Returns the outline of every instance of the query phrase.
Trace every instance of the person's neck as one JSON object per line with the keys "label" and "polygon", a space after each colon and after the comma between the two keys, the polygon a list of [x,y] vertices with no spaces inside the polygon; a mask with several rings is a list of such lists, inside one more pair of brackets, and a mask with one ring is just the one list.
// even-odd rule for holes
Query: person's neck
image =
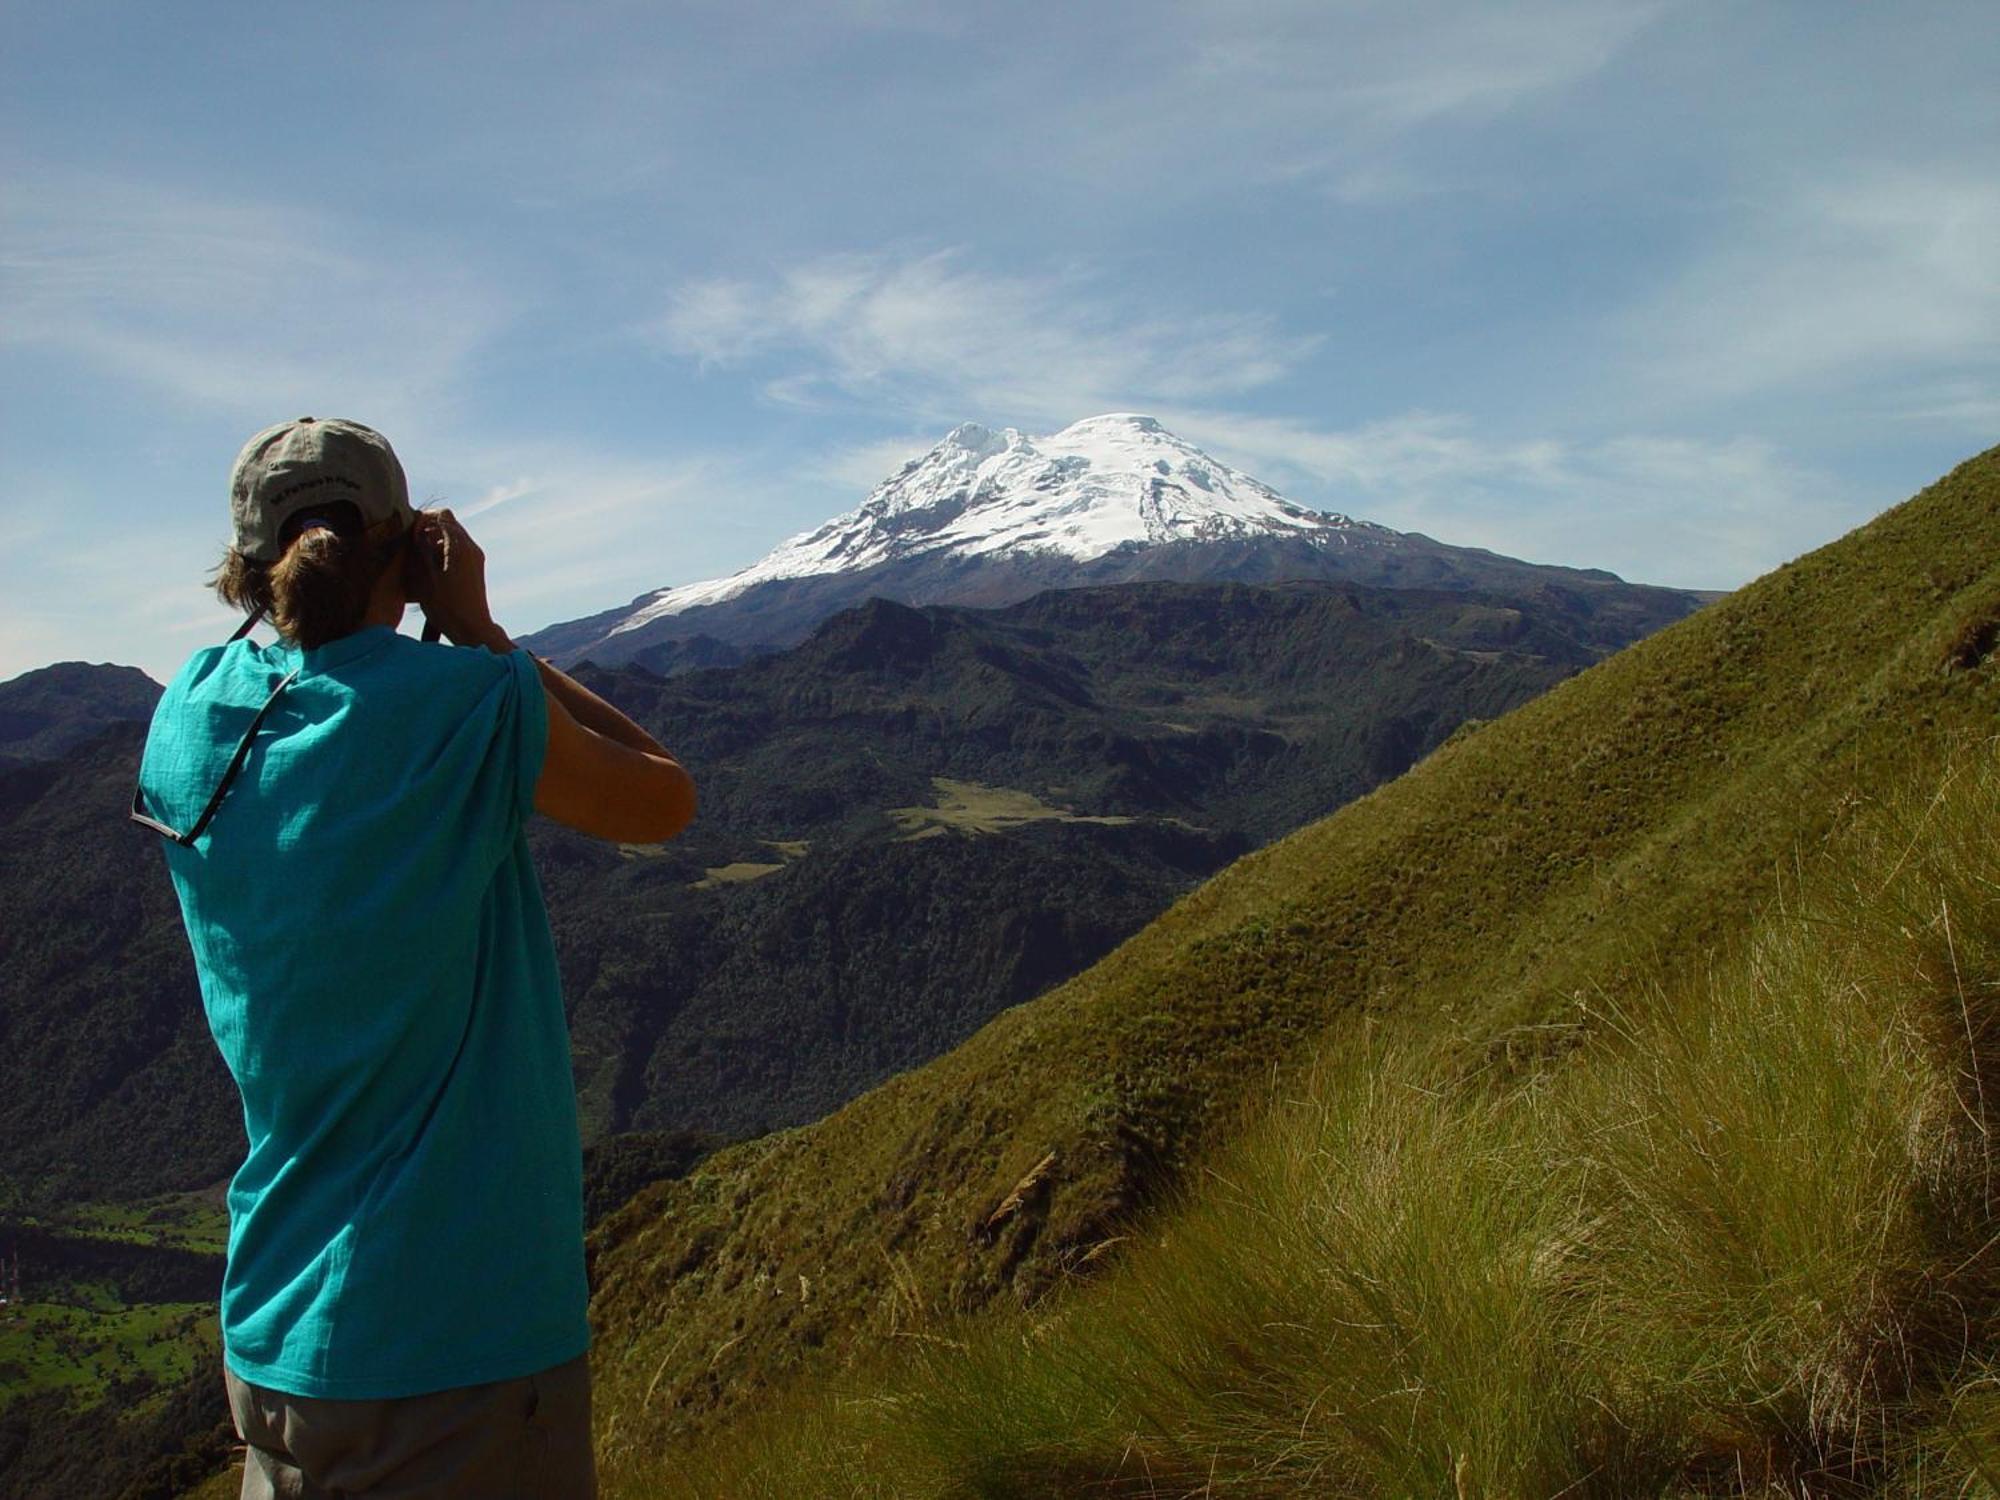
{"label": "person's neck", "polygon": [[400,580],[393,569],[387,569],[378,581],[359,628],[381,625],[394,629],[400,626],[407,606]]}

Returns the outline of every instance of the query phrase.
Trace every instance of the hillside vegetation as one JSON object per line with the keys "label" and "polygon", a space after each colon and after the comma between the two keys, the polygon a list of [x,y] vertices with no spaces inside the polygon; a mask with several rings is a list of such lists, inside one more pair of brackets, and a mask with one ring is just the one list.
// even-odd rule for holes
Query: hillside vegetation
{"label": "hillside vegetation", "polygon": [[137,668],[65,662],[30,671],[0,683],[0,768],[12,763],[58,760],[101,733],[107,723],[149,721],[160,688]]}
{"label": "hillside vegetation", "polygon": [[[1497,1254],[1547,1230],[1538,1195],[1509,1192],[1579,1126],[1520,1122],[1576,1109],[1506,1088],[1407,1121],[1340,1102],[1395,1094],[1391,1082],[1301,1094],[1311,1058],[1338,1069],[1364,1045],[1422,1068],[1401,1078],[1533,1078],[1565,1052],[1596,1046],[1605,997],[1694,993],[1714,954],[1740,943],[1781,870],[1818,859],[1878,790],[1920,774],[1956,732],[1985,729],[2000,698],[1989,656],[2000,629],[2000,458],[1988,453],[1876,521],[1437,751],[1401,779],[1227,869],[1087,972],[1039,999],[1004,1012],[958,1049],[859,1098],[824,1121],[724,1150],[686,1179],[643,1192],[593,1236],[600,1446],[611,1485],[633,1495],[672,1490],[709,1457],[750,1443],[741,1419],[776,1386],[964,1338],[968,1314],[1017,1329],[1059,1307],[1049,1296],[1126,1262],[1135,1283],[1146,1274],[1163,1207],[1278,1094],[1301,1095],[1344,1153],[1374,1141],[1384,1178],[1305,1183],[1352,1226],[1411,1163],[1469,1159],[1425,1214],[1462,1214],[1467,1255]],[[1056,1468],[1006,1466],[1052,1433],[997,1401],[994,1420],[1017,1435],[988,1443],[943,1376],[919,1384],[966,1434],[966,1466],[939,1470],[965,1494],[1068,1493]],[[1440,1425],[1422,1453],[1446,1452],[1460,1494],[1534,1494],[1544,1468],[1521,1468],[1525,1424],[1544,1404],[1519,1402],[1518,1432],[1474,1443]],[[1831,1437],[1856,1409],[1853,1361],[1805,1356],[1797,1368],[1846,1371],[1777,1426],[1806,1434],[1765,1464],[1776,1475],[1795,1449],[1823,1467]],[[1050,1377],[1047,1406],[1078,1436],[1076,1484],[1110,1478],[1095,1440],[1123,1421]],[[1424,1297],[1391,1274],[1410,1263],[1390,1223],[1355,1251],[1382,1298]],[[1392,1454],[1359,1469],[1361,1493],[1446,1493]],[[1645,1476],[1684,1456],[1665,1417],[1663,1446],[1603,1457],[1611,1472]],[[1217,1451],[1200,1432],[1182,1442],[1170,1403],[1156,1425],[1163,1464]],[[1719,1321],[1711,1353],[1762,1314],[1748,1304]],[[1004,1331],[988,1347],[986,1374],[1006,1382]],[[1464,1408],[1502,1427],[1516,1418],[1474,1398]],[[1559,1380],[1544,1383],[1553,1424],[1568,1410]],[[1472,1149],[1517,1136],[1534,1158]],[[1593,1193],[1646,1173],[1587,1173]],[[1134,1378],[1181,1381],[1169,1359]],[[1323,1450],[1352,1464],[1351,1433]],[[1603,1150],[1649,1150],[1643,1131]],[[1633,1242],[1630,1267],[1664,1253]],[[1416,1155],[1393,1162],[1383,1131]],[[1378,1368],[1404,1356],[1382,1340]],[[1651,1087],[1637,1062],[1627,1091]],[[967,1391],[989,1389],[971,1362]]]}
{"label": "hillside vegetation", "polygon": [[1993,1244],[1996,1109],[2000,1109],[2000,742],[1987,741],[1945,775],[1870,801],[1859,829],[1808,860],[1745,943],[1683,985],[1594,994],[1569,1027],[1567,1052],[1535,1068],[1467,1071],[1449,1047],[1345,1038],[1219,1157],[1101,1288],[1078,1288],[1024,1320],[970,1319],[831,1391],[797,1399],[686,1459],[676,1492],[736,1496],[1577,1496],[1617,1500],[1696,1493],[1990,1495],[2000,1471],[2000,1257]]}
{"label": "hillside vegetation", "polygon": [[[995,613],[873,604],[827,622],[808,644],[748,666],[664,680],[639,668],[582,674],[680,753],[702,784],[702,817],[670,845],[624,849],[537,820],[530,834],[558,943],[586,1141],[634,1131],[745,1136],[818,1118],[885,1077],[948,1050],[996,1012],[1078,972],[1248,847],[1304,824],[1395,774],[1470,718],[1494,718],[1688,606],[1669,598],[1651,615],[1604,620],[1591,596],[1394,592],[1309,584],[1269,588],[1164,584],[1067,591]],[[144,725],[118,722],[126,681],[121,669],[79,667],[0,684],[0,716],[77,731],[89,707],[98,733],[56,761],[0,762],[0,829],[13,855],[0,871],[0,1175],[0,1203],[43,1209],[205,1187],[226,1176],[242,1156],[241,1107],[206,1031],[185,938],[154,837],[125,820]],[[898,813],[951,822],[939,777],[1070,814],[1020,822],[1001,837],[906,837]],[[75,690],[66,716],[48,711],[51,677]]]}

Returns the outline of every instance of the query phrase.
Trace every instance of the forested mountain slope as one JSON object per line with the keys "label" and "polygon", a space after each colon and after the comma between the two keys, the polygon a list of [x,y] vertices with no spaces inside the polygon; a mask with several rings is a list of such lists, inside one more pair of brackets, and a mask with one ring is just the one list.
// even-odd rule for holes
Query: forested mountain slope
{"label": "forested mountain slope", "polygon": [[2000,458],[1989,452],[1870,524],[1432,754],[1408,774],[1324,820],[1238,861],[1076,980],[997,1017],[960,1048],[861,1097],[824,1121],[728,1149],[686,1179],[645,1191],[594,1237],[601,1445],[613,1475],[658,1484],[679,1445],[803,1372],[836,1368],[947,1311],[1029,1302],[1095,1257],[1119,1254],[1120,1236],[1283,1078],[1288,1062],[1357,1028],[1451,1038],[1473,1055],[1535,1049],[1545,1024],[1600,987],[1672,975],[1740,932],[1779,866],[1841,825],[1856,786],[1882,781],[1953,734],[1985,734],[2000,696],[1990,655],[2000,632]]}
{"label": "forested mountain slope", "polygon": [[8,761],[53,760],[86,742],[112,723],[147,721],[161,688],[136,668],[71,661],[28,671],[0,684],[0,765]]}
{"label": "forested mountain slope", "polygon": [[[530,831],[563,966],[586,1135],[695,1129],[741,1136],[818,1117],[879,1080],[952,1046],[994,1013],[1078,971],[1229,859],[1394,775],[1470,718],[1493,718],[1625,642],[1634,622],[1600,617],[1595,598],[1547,588],[1513,596],[1324,586],[1151,585],[1065,591],[996,612],[873,603],[827,622],[807,644],[746,666],[663,679],[637,667],[583,675],[657,732],[698,774],[703,812],[685,839],[655,848],[605,846],[539,821]],[[227,1174],[240,1152],[239,1108],[205,1031],[185,943],[152,836],[125,821],[143,726],[115,724],[56,760],[0,768],[0,830],[9,842],[0,943],[0,1165],[22,1195],[58,1202],[200,1187]]]}

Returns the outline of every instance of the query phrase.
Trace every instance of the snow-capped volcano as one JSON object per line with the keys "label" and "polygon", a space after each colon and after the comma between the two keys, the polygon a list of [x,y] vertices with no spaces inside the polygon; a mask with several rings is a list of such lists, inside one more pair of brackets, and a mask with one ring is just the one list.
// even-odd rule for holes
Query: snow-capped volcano
{"label": "snow-capped volcano", "polygon": [[730,576],[646,593],[625,606],[539,630],[523,643],[567,665],[636,663],[661,674],[728,664],[794,645],[834,616],[877,598],[914,606],[1003,607],[1047,590],[1139,583],[1340,583],[1371,587],[1467,590],[1555,585],[1599,593],[1609,609],[1617,598],[1661,593],[1625,585],[1612,574],[1529,563],[1298,505],[1172,434],[1149,416],[1110,414],[1086,419],[1044,438],[966,423],[877,486],[857,508],[784,542],[758,562]]}
{"label": "snow-capped volcano", "polygon": [[1294,504],[1261,482],[1212,458],[1147,416],[1119,413],[1087,418],[1045,438],[965,423],[875,488],[859,507],[786,541],[757,563],[728,577],[669,588],[644,598],[607,636],[637,629],[670,614],[731,599],[763,583],[866,569],[921,557],[993,558],[1030,553],[1084,563],[1122,548],[1274,536],[1325,537],[1361,531],[1393,536],[1386,528]]}

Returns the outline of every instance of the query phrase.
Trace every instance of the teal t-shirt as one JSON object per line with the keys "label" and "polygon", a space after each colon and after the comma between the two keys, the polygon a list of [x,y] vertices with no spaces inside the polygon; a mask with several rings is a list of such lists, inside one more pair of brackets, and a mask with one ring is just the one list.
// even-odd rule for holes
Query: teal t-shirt
{"label": "teal t-shirt", "polygon": [[220,1310],[226,1361],[244,1380],[292,1394],[354,1399],[395,1397],[519,1376],[570,1359],[588,1348],[580,1150],[568,1038],[549,924],[524,834],[547,741],[547,700],[531,657],[425,643],[373,626],[313,650],[243,641],[196,652],[163,694],[152,721],[139,779],[147,812],[179,829],[193,826],[257,709],[295,667],[213,820],[192,847],[165,844],[215,1041],[241,1092],[249,1152],[229,1187],[230,1231]]}

